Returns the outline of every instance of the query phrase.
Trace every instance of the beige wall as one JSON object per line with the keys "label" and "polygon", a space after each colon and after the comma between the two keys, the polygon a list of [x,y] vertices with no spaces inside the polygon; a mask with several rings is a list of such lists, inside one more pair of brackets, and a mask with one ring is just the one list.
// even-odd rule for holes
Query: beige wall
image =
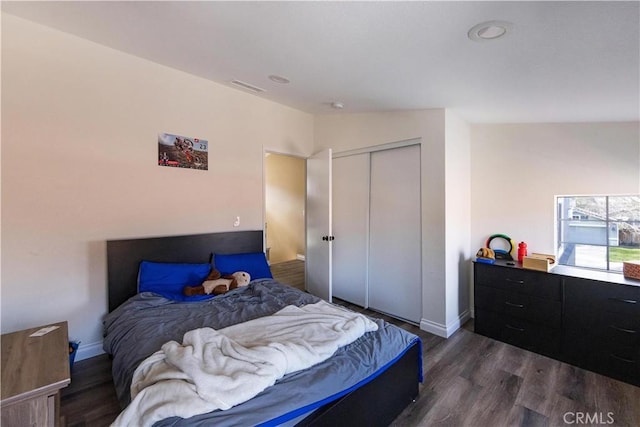
{"label": "beige wall", "polygon": [[[110,239],[232,230],[236,215],[241,217],[240,229],[263,229],[263,146],[305,156],[313,151],[313,117],[299,111],[59,32],[3,13],[2,18],[2,236],[1,329],[6,332],[61,320],[69,320],[71,337],[82,341],[79,357],[101,350],[101,319],[107,308],[105,240]],[[209,171],[198,171],[157,166],[157,134],[161,132],[177,133],[209,140]]]}
{"label": "beige wall", "polygon": [[620,122],[619,123],[525,124],[472,125],[471,200],[471,245],[474,250],[483,246],[488,236],[497,233],[506,234],[516,241],[527,241],[529,252],[554,253],[554,221],[555,215],[554,196],[559,195],[640,193],[640,127],[638,122]]}
{"label": "beige wall", "polygon": [[[303,156],[326,147],[341,151],[410,139],[422,139],[422,283],[423,325],[432,330],[448,332],[465,310],[465,272],[459,268],[491,234],[499,232],[527,242],[531,251],[553,251],[553,195],[640,193],[640,138],[637,123],[473,125],[469,126],[449,111],[439,110],[361,114],[310,115],[65,34],[4,14],[2,18],[2,221],[1,330],[5,332],[65,319],[70,321],[70,336],[83,341],[79,357],[100,349],[101,319],[106,310],[106,239],[231,230],[236,216],[242,217],[239,229],[261,229],[263,221],[263,148]],[[173,132],[209,140],[209,172],[157,167],[157,132]]]}
{"label": "beige wall", "polygon": [[265,205],[267,245],[270,249],[269,262],[274,263],[296,259],[297,254],[305,255],[305,208],[306,164],[305,159],[281,154],[269,153],[265,159]]}

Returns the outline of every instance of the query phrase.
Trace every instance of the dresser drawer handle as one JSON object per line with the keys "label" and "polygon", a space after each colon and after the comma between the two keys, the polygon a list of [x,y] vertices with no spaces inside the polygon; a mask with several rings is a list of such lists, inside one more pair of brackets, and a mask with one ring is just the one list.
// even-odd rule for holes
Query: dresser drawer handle
{"label": "dresser drawer handle", "polygon": [[512,326],[508,324],[505,324],[506,327],[510,329],[515,330],[519,332],[524,332],[525,330],[526,329],[520,328],[519,328]]}
{"label": "dresser drawer handle", "polygon": [[509,278],[504,279],[508,282],[522,284],[524,284],[524,280],[517,280]]}
{"label": "dresser drawer handle", "polygon": [[626,299],[616,298],[610,297],[609,300],[625,303],[630,304],[635,304],[638,302],[635,300]]}
{"label": "dresser drawer handle", "polygon": [[635,360],[629,359],[622,357],[616,355],[612,353],[610,353],[610,356],[616,359],[626,363],[635,363]]}
{"label": "dresser drawer handle", "polygon": [[512,307],[520,308],[524,308],[524,305],[520,304],[510,303],[512,302],[506,301],[505,304]]}
{"label": "dresser drawer handle", "polygon": [[621,328],[614,325],[610,325],[609,327],[616,330],[627,333],[632,334],[638,333],[637,332],[637,331],[629,329]]}

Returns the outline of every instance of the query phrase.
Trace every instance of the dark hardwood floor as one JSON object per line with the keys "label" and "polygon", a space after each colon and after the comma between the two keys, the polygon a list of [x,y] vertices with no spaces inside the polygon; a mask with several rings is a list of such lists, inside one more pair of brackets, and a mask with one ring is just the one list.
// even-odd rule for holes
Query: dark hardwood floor
{"label": "dark hardwood floor", "polygon": [[[473,333],[471,321],[451,337],[432,347],[427,344],[423,360],[425,379],[416,402],[408,407],[394,422],[394,426],[544,426],[591,425],[640,426],[640,388],[588,371]],[[592,422],[576,422],[578,416],[583,421],[588,419]],[[414,332],[421,336],[425,333]]]}
{"label": "dark hardwood floor", "polygon": [[304,291],[305,289],[305,267],[304,261],[298,260],[291,260],[269,265],[274,279],[281,283],[292,286]]}
{"label": "dark hardwood floor", "polygon": [[[394,422],[392,426],[468,426],[472,427],[601,425],[624,426],[640,426],[640,388],[605,377],[474,333],[472,320],[449,338],[445,339],[422,331],[417,327],[336,299],[336,303],[375,317],[380,317],[421,337],[423,341],[423,367],[425,382],[420,387],[420,394],[415,403],[410,404]],[[111,376],[111,363],[106,354],[76,363],[72,371],[72,383],[62,391],[61,412],[68,427],[97,427],[110,425],[120,411]],[[301,261],[288,266],[298,271],[286,273],[284,266],[271,266],[275,277],[283,282],[304,289],[304,267]],[[288,273],[289,279],[282,279]],[[302,277],[299,271],[302,265]]]}
{"label": "dark hardwood floor", "polygon": [[102,355],[76,362],[71,370],[71,384],[66,388],[62,390],[60,410],[64,421],[63,426],[74,427],[92,427],[109,426],[115,419],[121,410],[116,395],[111,372],[111,361],[107,355]]}

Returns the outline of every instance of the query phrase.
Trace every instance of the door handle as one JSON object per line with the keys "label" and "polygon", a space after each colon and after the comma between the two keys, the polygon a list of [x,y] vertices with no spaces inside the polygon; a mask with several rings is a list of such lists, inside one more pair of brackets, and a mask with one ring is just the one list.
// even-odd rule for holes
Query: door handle
{"label": "door handle", "polygon": [[624,357],[619,356],[613,353],[610,353],[610,357],[612,357],[623,362],[628,363],[635,363],[635,360],[631,359],[628,359]]}
{"label": "door handle", "polygon": [[512,307],[520,308],[524,308],[524,305],[522,304],[518,304],[512,303],[508,301],[505,301],[505,304]]}
{"label": "door handle", "polygon": [[635,334],[637,331],[629,329],[621,328],[614,325],[609,325],[609,327],[618,331],[631,334]]}
{"label": "door handle", "polygon": [[607,299],[614,301],[629,304],[635,304],[638,302],[635,300],[619,298],[610,297]]}
{"label": "door handle", "polygon": [[513,330],[520,332],[524,332],[525,330],[525,329],[512,326],[508,324],[505,324],[506,327]]}

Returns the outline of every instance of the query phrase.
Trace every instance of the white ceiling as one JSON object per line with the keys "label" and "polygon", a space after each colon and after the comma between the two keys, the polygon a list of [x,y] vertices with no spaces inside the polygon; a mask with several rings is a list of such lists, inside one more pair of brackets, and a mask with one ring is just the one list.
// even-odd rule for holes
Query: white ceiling
{"label": "white ceiling", "polygon": [[[336,100],[345,104],[344,113],[450,107],[471,122],[639,121],[640,115],[640,2],[434,2],[37,2],[3,2],[1,10],[224,85],[236,78],[267,90],[259,96],[314,114],[333,112],[329,104]],[[487,20],[504,20],[513,23],[513,30],[507,37],[489,42],[470,41],[466,34],[472,26]],[[272,74],[285,76],[292,82],[286,86],[267,79]]]}

